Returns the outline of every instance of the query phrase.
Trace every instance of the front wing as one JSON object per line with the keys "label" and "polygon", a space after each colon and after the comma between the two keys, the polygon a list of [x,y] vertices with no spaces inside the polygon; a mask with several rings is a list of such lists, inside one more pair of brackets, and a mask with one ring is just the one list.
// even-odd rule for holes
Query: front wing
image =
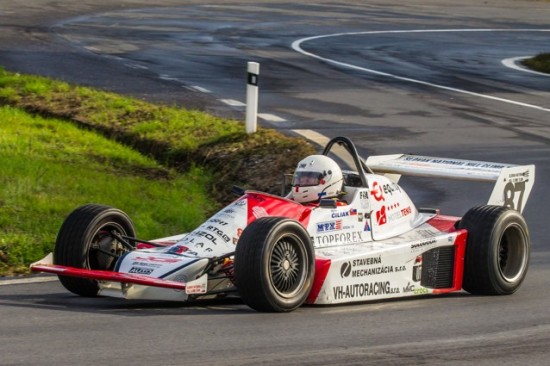
{"label": "front wing", "polygon": [[[186,282],[181,282],[137,274],[112,271],[86,269],[57,265],[53,264],[51,252],[47,257],[30,265],[31,270],[37,272],[53,273],[62,276],[92,279],[98,281],[101,289],[100,294],[117,297],[166,300],[186,300],[188,295],[202,295],[207,293],[207,288],[208,276],[205,274],[194,280]],[[147,291],[147,289],[155,289],[156,287],[160,291]]]}
{"label": "front wing", "polygon": [[186,290],[186,283],[184,283],[155,278],[142,275],[100,270],[92,270],[49,264],[31,264],[31,270],[39,272],[53,273],[64,276],[93,279],[99,281],[107,281],[123,283],[128,283],[141,285],[182,290]]}

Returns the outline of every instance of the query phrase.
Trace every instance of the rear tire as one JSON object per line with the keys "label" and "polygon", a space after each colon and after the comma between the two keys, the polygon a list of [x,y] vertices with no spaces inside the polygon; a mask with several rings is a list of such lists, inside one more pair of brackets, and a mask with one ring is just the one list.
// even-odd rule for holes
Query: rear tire
{"label": "rear tire", "polygon": [[[78,208],[69,215],[62,225],[57,237],[54,253],[54,264],[84,269],[105,270],[113,270],[116,262],[115,258],[99,251],[100,249],[118,256],[129,250],[110,234],[114,233],[124,236],[135,237],[135,231],[131,220],[124,212],[108,206],[89,204]],[[97,296],[99,289],[97,280],[63,276],[59,275],[59,280],[66,289],[80,296]]]}
{"label": "rear tire", "polygon": [[235,254],[235,271],[236,285],[240,296],[247,305],[256,310],[267,312],[290,312],[303,304],[309,293],[313,282],[315,267],[315,259],[313,246],[309,235],[300,223],[290,219],[278,217],[268,217],[255,220],[244,230],[238,242]]}
{"label": "rear tire", "polygon": [[522,283],[527,273],[530,255],[530,239],[527,225],[522,215],[518,212],[506,207],[485,205],[472,208],[464,216],[459,223],[458,228],[468,230],[468,235],[465,259],[463,283],[463,289],[473,294],[486,295],[505,295],[514,293]]}

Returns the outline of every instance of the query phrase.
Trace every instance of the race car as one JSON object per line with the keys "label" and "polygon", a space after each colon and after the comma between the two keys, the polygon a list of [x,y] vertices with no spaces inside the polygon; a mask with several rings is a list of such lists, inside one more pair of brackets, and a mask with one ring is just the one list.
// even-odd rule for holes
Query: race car
{"label": "race car", "polygon": [[[122,211],[112,207],[90,204],[77,208],[64,220],[57,237],[54,252],[30,267],[34,271],[56,273],[65,289],[82,296],[108,296],[132,299],[187,301],[235,295],[253,309],[266,312],[289,312],[305,304],[336,304],[465,291],[473,294],[492,295],[512,294],[519,288],[527,273],[530,255],[530,240],[528,228],[522,213],[534,183],[535,165],[514,165],[489,162],[400,154],[361,158],[351,140],[345,137],[336,137],[329,142],[320,155],[331,156],[351,168],[342,172],[342,183],[336,197],[327,198],[320,194],[318,202],[302,203],[292,195],[302,189],[295,180],[291,192],[280,196],[256,191],[235,190],[240,197],[189,233],[152,240],[137,240],[131,219]],[[441,215],[438,209],[419,209],[398,183],[401,175],[468,180],[495,183],[487,204],[472,207],[463,217]]]}

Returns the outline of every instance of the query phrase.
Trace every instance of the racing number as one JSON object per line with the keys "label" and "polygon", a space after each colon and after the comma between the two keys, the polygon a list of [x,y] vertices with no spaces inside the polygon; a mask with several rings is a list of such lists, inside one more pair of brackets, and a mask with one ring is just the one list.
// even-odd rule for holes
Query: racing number
{"label": "racing number", "polygon": [[[522,205],[523,196],[525,191],[525,181],[521,182],[515,182],[517,183],[509,182],[504,186],[504,205],[513,209],[517,210],[521,209]],[[518,202],[516,207],[515,202],[516,193],[519,193]]]}

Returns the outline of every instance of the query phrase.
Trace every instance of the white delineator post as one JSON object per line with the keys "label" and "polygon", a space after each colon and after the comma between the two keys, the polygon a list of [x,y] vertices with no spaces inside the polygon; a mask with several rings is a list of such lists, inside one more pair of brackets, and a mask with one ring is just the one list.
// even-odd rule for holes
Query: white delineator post
{"label": "white delineator post", "polygon": [[253,62],[248,62],[247,67],[247,85],[246,108],[246,133],[255,133],[257,126],[258,102],[258,87],[259,67],[259,63]]}

